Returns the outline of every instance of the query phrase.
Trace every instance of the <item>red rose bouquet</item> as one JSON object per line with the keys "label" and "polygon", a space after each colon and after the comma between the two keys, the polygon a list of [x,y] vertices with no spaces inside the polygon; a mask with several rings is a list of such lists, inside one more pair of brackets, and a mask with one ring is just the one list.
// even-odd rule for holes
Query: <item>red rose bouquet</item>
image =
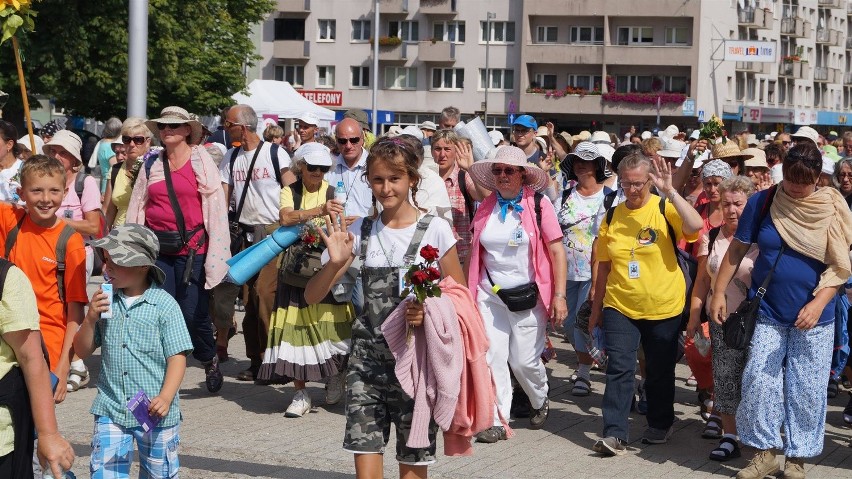
{"label": "red rose bouquet", "polygon": [[[441,291],[437,283],[441,279],[441,274],[436,266],[439,255],[438,249],[430,245],[426,245],[420,249],[420,254],[426,263],[419,263],[411,266],[406,273],[404,277],[405,285],[406,286],[401,295],[404,298],[413,293],[417,302],[423,304],[426,298],[431,297],[441,297]],[[408,340],[411,336],[411,329],[409,328],[406,335]]]}
{"label": "red rose bouquet", "polygon": [[308,221],[302,229],[300,237],[302,243],[304,247],[318,249],[322,249],[323,243],[319,231],[319,226],[313,221]]}

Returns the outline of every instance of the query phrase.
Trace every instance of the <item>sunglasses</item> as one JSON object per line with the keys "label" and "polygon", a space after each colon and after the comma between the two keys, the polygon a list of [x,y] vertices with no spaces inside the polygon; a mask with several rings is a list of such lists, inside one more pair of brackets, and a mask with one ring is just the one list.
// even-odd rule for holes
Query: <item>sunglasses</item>
{"label": "sunglasses", "polygon": [[330,166],[325,166],[306,164],[305,166],[307,171],[310,172],[314,172],[319,171],[323,173],[328,173],[330,170]]}
{"label": "sunglasses", "polygon": [[157,126],[158,130],[162,131],[167,129],[171,129],[174,130],[182,127],[187,125],[187,123],[175,124],[174,124],[157,123]]}
{"label": "sunglasses", "polygon": [[362,139],[359,137],[353,137],[351,138],[337,138],[337,143],[340,145],[345,145],[348,143],[347,142],[354,145],[359,143]]}
{"label": "sunglasses", "polygon": [[793,142],[791,141],[781,141],[782,145],[787,146],[785,145],[789,145]]}
{"label": "sunglasses", "polygon": [[516,173],[521,171],[523,169],[521,168],[508,167],[502,168],[492,168],[491,171],[494,176],[499,176],[505,173],[506,176],[512,176]]}
{"label": "sunglasses", "polygon": [[226,120],[223,122],[223,126],[225,129],[229,129],[233,127],[234,126],[245,126],[245,125],[240,123],[232,122],[228,120]]}
{"label": "sunglasses", "polygon": [[145,136],[122,136],[122,142],[126,145],[131,143],[131,142],[138,146],[143,144],[147,139]]}

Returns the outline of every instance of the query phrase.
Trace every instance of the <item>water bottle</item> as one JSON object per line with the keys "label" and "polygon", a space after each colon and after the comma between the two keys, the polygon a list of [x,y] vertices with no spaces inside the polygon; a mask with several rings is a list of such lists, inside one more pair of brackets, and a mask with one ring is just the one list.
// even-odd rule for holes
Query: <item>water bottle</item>
{"label": "water bottle", "polygon": [[709,354],[710,350],[711,343],[709,339],[705,338],[700,332],[696,331],[694,338],[694,343],[698,351],[701,356],[705,357]]}
{"label": "water bottle", "polygon": [[62,476],[58,478],[55,478],[52,473],[52,470],[48,467],[44,469],[42,477],[44,479],[76,479],[76,475],[72,471],[68,471],[62,474]]}
{"label": "water bottle", "polygon": [[344,208],[343,216],[346,216],[345,209],[345,205],[347,197],[343,181],[342,180],[337,182],[334,198],[337,202],[341,204]]}

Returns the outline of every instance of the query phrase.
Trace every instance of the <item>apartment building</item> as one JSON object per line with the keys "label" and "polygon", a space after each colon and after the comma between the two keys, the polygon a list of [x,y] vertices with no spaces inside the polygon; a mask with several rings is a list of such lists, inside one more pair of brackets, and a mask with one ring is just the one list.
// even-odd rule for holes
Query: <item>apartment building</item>
{"label": "apartment building", "polygon": [[[527,112],[570,131],[600,127],[619,132],[634,124],[642,130],[672,123],[691,128],[714,113],[727,119],[732,129],[773,130],[787,124],[844,125],[852,94],[852,32],[848,19],[852,12],[852,0],[594,0],[379,0],[378,110],[394,112],[392,124],[408,125],[436,119],[442,108],[453,104],[466,115],[481,114],[487,107],[489,127],[506,128],[510,116]],[[311,98],[332,109],[371,108],[372,98],[375,0],[278,0],[278,9],[260,27],[259,51],[263,59],[256,73],[259,78],[285,80]],[[724,61],[724,45],[727,40],[766,41],[776,45],[776,63]]]}

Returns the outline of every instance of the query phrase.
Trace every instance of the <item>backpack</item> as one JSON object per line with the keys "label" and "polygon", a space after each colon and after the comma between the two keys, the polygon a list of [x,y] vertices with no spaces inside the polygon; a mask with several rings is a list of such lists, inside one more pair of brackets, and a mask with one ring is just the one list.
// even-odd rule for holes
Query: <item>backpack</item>
{"label": "backpack", "polygon": [[123,162],[119,162],[114,165],[112,165],[110,173],[110,184],[112,189],[114,189],[117,178],[123,165]]}
{"label": "backpack", "polygon": [[[294,205],[294,210],[300,210],[302,205],[302,196],[303,184],[301,178],[300,178],[287,187],[291,189]],[[326,201],[334,199],[335,189],[328,185],[326,197]]]}
{"label": "backpack", "polygon": [[[64,224],[55,248],[56,260],[56,276],[60,302],[65,303],[65,280],[66,263],[65,261],[68,241],[76,231],[69,224]],[[16,241],[19,232],[26,218],[25,214],[14,228],[8,232],[5,244],[5,253],[4,257],[8,260],[11,251]],[[0,262],[0,267],[6,268],[8,267]]]}
{"label": "backpack", "polygon": [[[607,213],[607,224],[611,220],[611,216],[610,212],[617,196],[617,191],[613,190],[606,186],[604,186],[603,190],[605,194],[603,204],[605,209]],[[573,186],[563,191],[561,200],[560,207],[565,204],[568,199],[576,187]]]}
{"label": "backpack", "polygon": [[[99,217],[99,224],[98,233],[87,237],[91,239],[98,239],[102,238],[108,234],[107,221],[102,209],[97,210]],[[78,200],[81,200],[85,187],[85,179],[90,176],[82,171],[77,173],[75,180],[75,193],[77,194]],[[115,172],[113,172],[113,180],[113,184],[115,180]]]}
{"label": "backpack", "polygon": [[[280,187],[284,187],[281,176],[279,159],[278,155],[280,146],[275,143],[271,143],[270,148],[270,155],[274,171],[275,178]],[[229,161],[231,182],[233,181],[234,165],[241,147],[235,147]],[[257,148],[263,147],[263,141],[261,141]]]}

